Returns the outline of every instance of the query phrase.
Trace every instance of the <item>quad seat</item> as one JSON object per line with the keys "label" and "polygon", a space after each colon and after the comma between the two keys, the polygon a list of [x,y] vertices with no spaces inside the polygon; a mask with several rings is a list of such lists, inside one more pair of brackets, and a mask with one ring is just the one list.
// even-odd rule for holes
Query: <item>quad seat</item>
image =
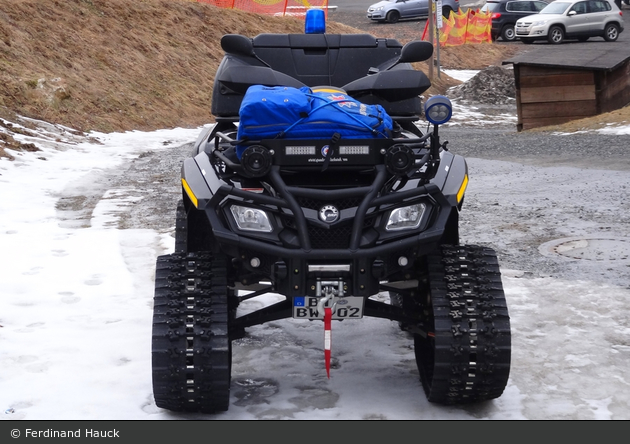
{"label": "quad seat", "polygon": [[253,39],[254,52],[273,69],[293,77],[308,86],[327,85],[341,87],[352,81],[367,75],[370,69],[398,58],[403,46],[395,39],[379,39],[367,34],[260,34]]}
{"label": "quad seat", "polygon": [[[387,69],[399,59],[403,46],[395,39],[377,38],[369,34],[286,34],[264,33],[251,38],[233,34],[225,35],[221,42],[226,54],[217,71],[212,98],[212,114],[220,121],[237,121],[241,102],[248,87],[256,83],[271,86],[313,87],[327,85],[341,88],[356,80],[383,69]],[[357,99],[366,104],[381,104],[392,117],[415,120],[421,112],[421,103],[418,97],[393,102],[389,102],[369,93]],[[393,69],[409,69],[409,64],[400,64]]]}

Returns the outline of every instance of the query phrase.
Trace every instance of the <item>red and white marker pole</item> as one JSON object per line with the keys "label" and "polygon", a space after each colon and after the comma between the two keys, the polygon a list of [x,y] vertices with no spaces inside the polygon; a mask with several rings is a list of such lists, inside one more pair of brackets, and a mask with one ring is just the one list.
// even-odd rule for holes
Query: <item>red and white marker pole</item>
{"label": "red and white marker pole", "polygon": [[331,338],[332,334],[331,329],[332,309],[328,307],[324,309],[324,343],[325,363],[328,379],[330,379],[330,372],[331,350]]}

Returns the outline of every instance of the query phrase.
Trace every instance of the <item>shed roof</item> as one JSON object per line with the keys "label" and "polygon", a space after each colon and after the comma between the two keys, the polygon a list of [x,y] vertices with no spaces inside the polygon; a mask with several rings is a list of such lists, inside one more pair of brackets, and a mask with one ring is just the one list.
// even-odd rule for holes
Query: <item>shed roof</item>
{"label": "shed roof", "polygon": [[517,64],[564,68],[611,71],[617,68],[630,58],[630,47],[622,42],[589,42],[589,44],[569,45],[546,45],[540,48],[533,49],[502,62],[502,64]]}

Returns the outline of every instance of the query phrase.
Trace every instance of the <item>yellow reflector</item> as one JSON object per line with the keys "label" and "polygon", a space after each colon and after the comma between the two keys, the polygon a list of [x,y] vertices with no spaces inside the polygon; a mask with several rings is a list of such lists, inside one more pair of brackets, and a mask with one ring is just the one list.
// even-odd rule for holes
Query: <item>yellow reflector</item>
{"label": "yellow reflector", "polygon": [[345,94],[345,92],[343,89],[332,87],[317,87],[311,90],[314,92],[323,93],[340,93]]}
{"label": "yellow reflector", "polygon": [[463,181],[457,194],[457,201],[459,204],[462,200],[464,195],[464,193],[467,187],[468,181],[468,175],[466,174]]}
{"label": "yellow reflector", "polygon": [[191,200],[195,207],[198,208],[198,200],[192,191],[188,184],[184,178],[181,179],[185,192]]}

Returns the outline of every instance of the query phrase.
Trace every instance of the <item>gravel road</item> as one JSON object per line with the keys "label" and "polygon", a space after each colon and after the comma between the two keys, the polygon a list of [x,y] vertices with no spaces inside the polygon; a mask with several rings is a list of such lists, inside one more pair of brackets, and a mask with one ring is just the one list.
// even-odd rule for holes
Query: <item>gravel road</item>
{"label": "gravel road", "polygon": [[630,136],[587,134],[556,135],[514,132],[463,127],[451,130],[444,129],[441,134],[448,135],[450,151],[466,156],[469,166],[470,182],[460,220],[462,243],[480,243],[497,249],[502,267],[521,271],[525,277],[552,276],[569,280],[588,280],[630,288],[630,200],[626,198],[630,187],[630,162],[627,158]]}

